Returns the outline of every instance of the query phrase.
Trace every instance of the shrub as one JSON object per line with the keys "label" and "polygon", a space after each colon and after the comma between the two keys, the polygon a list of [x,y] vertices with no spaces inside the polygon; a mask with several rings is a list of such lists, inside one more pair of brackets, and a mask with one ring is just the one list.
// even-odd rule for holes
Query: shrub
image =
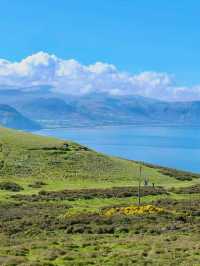
{"label": "shrub", "polygon": [[[129,186],[131,187],[117,187],[102,189],[87,189],[73,190],[51,191],[45,191],[43,190],[38,193],[38,195],[18,195],[17,198],[23,200],[31,200],[35,201],[40,200],[70,200],[72,201],[78,199],[83,199],[87,200],[95,198],[110,198],[115,197],[120,198],[136,196],[138,195],[138,187],[134,186]],[[148,186],[150,187],[141,187],[141,196],[154,195],[168,194],[168,192],[162,187],[155,187],[155,188]]]}
{"label": "shrub", "polygon": [[41,181],[36,181],[32,184],[29,184],[29,187],[36,188],[40,188],[45,185],[47,185],[47,184]]}
{"label": "shrub", "polygon": [[19,191],[23,190],[23,186],[22,188],[19,184],[12,182],[1,182],[0,185],[0,190],[6,190],[15,192],[19,192]]}
{"label": "shrub", "polygon": [[119,207],[113,208],[115,207],[105,210],[106,211],[102,214],[109,217],[117,214],[130,215],[141,215],[155,213],[163,213],[164,211],[164,209],[163,208],[159,208],[155,206],[151,205],[146,205],[142,206],[133,206],[123,207]]}
{"label": "shrub", "polygon": [[188,187],[183,187],[175,189],[172,191],[178,194],[196,194],[200,193],[200,184],[195,184],[197,185],[193,185]]}

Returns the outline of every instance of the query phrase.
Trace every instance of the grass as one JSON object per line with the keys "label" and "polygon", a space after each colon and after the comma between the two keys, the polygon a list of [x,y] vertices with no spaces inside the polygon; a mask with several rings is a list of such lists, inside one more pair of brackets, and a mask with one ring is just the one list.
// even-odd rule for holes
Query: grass
{"label": "grass", "polygon": [[62,141],[54,138],[44,137],[34,135],[2,128],[0,128],[0,176],[3,181],[12,181],[18,183],[24,187],[23,193],[34,193],[40,190],[31,189],[29,185],[37,180],[44,181],[48,185],[44,186],[46,190],[54,190],[80,188],[91,188],[95,187],[102,188],[117,186],[124,186],[137,185],[139,176],[139,168],[142,164],[142,176],[148,178],[151,184],[167,187],[177,187],[188,186],[199,182],[198,175],[194,176],[191,180],[186,180],[183,182],[175,177],[185,176],[185,172],[178,171],[174,172],[174,176],[169,174],[169,169],[162,168],[162,173],[159,167],[154,167],[151,165],[145,165],[137,162],[111,157],[104,155],[72,142]]}
{"label": "grass", "polygon": [[[200,246],[199,241],[200,233],[200,212],[199,175],[153,165],[116,158],[101,154],[75,143],[56,139],[37,136],[31,134],[0,128],[0,189],[0,250],[0,265],[10,266],[15,265],[33,266],[94,265],[200,265]],[[137,189],[140,165],[142,168],[142,178],[149,178],[149,188],[142,183],[142,192],[145,188],[148,193],[142,197],[142,204],[152,204],[165,209],[166,213],[127,217],[121,214],[106,218],[102,214],[102,210],[116,206],[128,206],[137,204]],[[163,192],[156,195],[151,194],[152,189],[156,191],[160,185]],[[21,190],[15,192],[16,184],[20,186]],[[131,189],[134,193],[126,194]],[[154,182],[155,188],[151,187]]]}

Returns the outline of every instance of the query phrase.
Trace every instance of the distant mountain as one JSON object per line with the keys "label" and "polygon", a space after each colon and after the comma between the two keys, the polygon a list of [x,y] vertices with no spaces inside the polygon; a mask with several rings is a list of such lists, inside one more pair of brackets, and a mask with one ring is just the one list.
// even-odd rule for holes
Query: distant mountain
{"label": "distant mountain", "polygon": [[51,87],[47,86],[37,86],[25,88],[22,88],[20,89],[16,87],[6,86],[0,86],[0,104],[18,105],[18,104],[27,102],[40,97],[53,97],[53,95],[51,92]]}
{"label": "distant mountain", "polygon": [[0,125],[5,126],[11,128],[26,130],[36,130],[41,128],[39,124],[38,123],[31,120],[32,119],[27,118],[21,114],[15,109],[9,106],[4,104],[0,104]]}
{"label": "distant mountain", "polygon": [[200,102],[166,102],[139,96],[111,96],[107,94],[91,94],[83,96],[73,96],[61,94],[56,94],[51,92],[51,88],[47,87],[37,87],[20,90],[11,88],[7,90],[0,89],[0,103],[11,105],[28,118],[37,121],[45,127],[58,127],[106,125],[148,124],[165,124],[196,125],[200,125]]}
{"label": "distant mountain", "polygon": [[86,125],[93,124],[91,120],[85,115],[82,115],[80,111],[75,104],[69,101],[67,102],[59,98],[39,98],[35,99],[19,105],[19,104],[16,105],[18,109],[25,115],[30,118],[37,121],[45,127],[56,127],[77,126],[81,126]]}
{"label": "distant mountain", "polygon": [[62,119],[66,119],[66,117],[76,112],[76,111],[75,107],[71,104],[67,103],[63,100],[58,98],[38,98],[23,104],[18,108],[26,115],[34,119]]}
{"label": "distant mountain", "polygon": [[27,102],[16,106],[23,114],[32,119],[39,121],[45,125],[66,126],[98,125],[114,125],[148,123],[153,123],[160,124],[164,123],[171,124],[200,124],[200,102],[165,102],[138,96],[126,96],[121,97],[117,96],[99,95],[86,95],[88,96],[76,97],[63,97],[63,99],[59,98],[37,98]]}

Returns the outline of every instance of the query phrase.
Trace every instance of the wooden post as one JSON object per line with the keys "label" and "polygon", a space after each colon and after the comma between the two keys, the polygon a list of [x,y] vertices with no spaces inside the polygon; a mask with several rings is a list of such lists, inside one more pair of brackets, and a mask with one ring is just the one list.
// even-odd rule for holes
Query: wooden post
{"label": "wooden post", "polygon": [[141,178],[142,166],[140,165],[139,171],[139,175],[138,190],[138,204],[140,207],[141,201]]}
{"label": "wooden post", "polygon": [[192,194],[190,191],[189,195],[190,209],[190,222],[192,225]]}

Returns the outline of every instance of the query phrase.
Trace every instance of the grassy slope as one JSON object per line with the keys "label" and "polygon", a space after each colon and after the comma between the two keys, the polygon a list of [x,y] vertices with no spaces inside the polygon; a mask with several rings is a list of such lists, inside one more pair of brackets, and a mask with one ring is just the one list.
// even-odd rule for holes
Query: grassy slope
{"label": "grassy slope", "polygon": [[[143,203],[164,199],[165,207],[178,213],[176,215],[148,217],[140,219],[134,217],[129,220],[120,217],[109,221],[103,220],[98,224],[94,218],[82,218],[82,215],[97,214],[103,208],[115,205],[131,205],[137,202],[137,197],[120,197],[83,199],[77,198],[72,201],[64,199],[55,199],[51,201],[42,199],[35,202],[30,202],[31,197],[26,200],[15,199],[11,197],[16,194],[29,196],[44,190],[49,191],[54,190],[59,192],[64,189],[97,188],[106,188],[116,186],[123,186],[136,185],[138,181],[139,169],[140,164],[135,162],[111,157],[95,152],[77,144],[52,138],[48,138],[2,128],[0,128],[0,180],[16,182],[25,189],[19,192],[13,192],[0,190],[0,265],[33,265],[42,266],[47,265],[51,266],[74,265],[158,265],[194,265],[194,262],[200,263],[200,254],[198,216],[192,216],[192,222],[187,219],[187,213],[191,208],[191,196],[187,194],[178,194],[174,192],[167,195],[146,196],[142,198]],[[190,181],[179,181],[173,176],[164,175],[160,173],[160,168],[143,165],[143,176],[149,177],[150,181],[167,188],[188,186],[199,182],[199,178],[195,178]],[[28,185],[40,180],[47,184],[39,188],[33,188]],[[195,212],[200,205],[199,194],[193,194],[192,199],[198,200],[193,208]],[[186,209],[186,222],[178,219],[180,209],[183,213]],[[67,212],[73,217],[60,222],[59,217]],[[75,219],[73,215],[77,216],[77,221],[71,223],[70,219]],[[105,233],[113,227],[114,233]],[[93,233],[87,233],[87,225]],[[174,205],[174,200],[178,200],[178,204]],[[126,228],[129,233],[123,232]],[[170,228],[177,226],[176,230]],[[67,231],[74,230],[71,234]],[[185,228],[191,229],[184,232]],[[83,219],[89,219],[89,223]],[[123,231],[118,233],[118,229]]]}
{"label": "grassy slope", "polygon": [[[74,143],[60,140],[53,138],[37,136],[27,133],[14,131],[0,127],[0,158],[1,162],[0,177],[5,180],[7,179],[20,182],[26,186],[31,181],[38,179],[44,181],[48,180],[49,189],[60,189],[64,186],[65,188],[84,187],[103,187],[117,185],[134,185],[138,183],[139,169],[139,163],[107,156],[96,152]],[[161,174],[158,169],[147,166],[143,166],[142,175],[149,178],[150,182],[154,182],[156,185],[171,186],[180,186],[195,183],[196,179],[189,182],[182,182],[177,180],[173,177]],[[67,148],[63,145],[67,144]]]}

